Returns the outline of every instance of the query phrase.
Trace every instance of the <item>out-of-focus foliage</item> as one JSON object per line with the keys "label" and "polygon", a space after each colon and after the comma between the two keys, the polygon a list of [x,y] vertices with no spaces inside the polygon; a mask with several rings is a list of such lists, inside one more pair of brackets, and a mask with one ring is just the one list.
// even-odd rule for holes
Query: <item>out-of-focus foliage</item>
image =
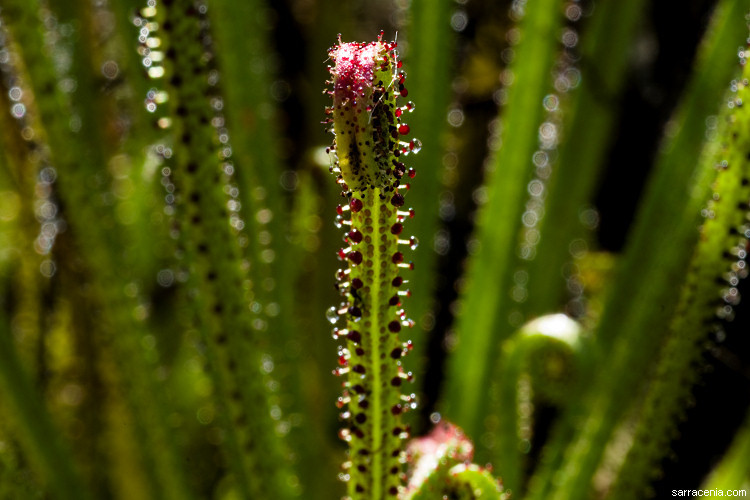
{"label": "out-of-focus foliage", "polygon": [[423,149],[405,160],[417,172],[403,206],[415,210],[404,230],[419,240],[404,306],[416,326],[403,333],[415,347],[403,366],[413,374],[419,410],[405,415],[417,448],[447,428],[453,441],[433,446],[423,483],[404,478],[400,496],[427,499],[435,490],[474,499],[499,496],[498,476],[515,499],[660,498],[677,488],[748,488],[748,315],[746,268],[750,224],[750,120],[747,54],[749,4],[740,0],[691,0],[677,7],[642,0],[382,1],[0,0],[0,498],[133,499],[335,498],[344,495],[346,445],[338,439],[340,381],[331,375],[338,355],[324,312],[337,302],[334,280],[342,232],[334,226],[340,190],[329,173],[331,136],[324,131],[326,49],[337,40],[373,40],[381,30],[397,41],[414,109],[407,122]]}

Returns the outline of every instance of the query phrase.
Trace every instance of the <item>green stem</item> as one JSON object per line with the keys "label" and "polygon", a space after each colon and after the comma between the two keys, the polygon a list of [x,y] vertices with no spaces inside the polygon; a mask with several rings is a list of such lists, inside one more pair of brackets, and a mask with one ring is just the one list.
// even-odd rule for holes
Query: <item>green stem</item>
{"label": "green stem", "polygon": [[[747,274],[745,254],[748,242],[745,223],[749,214],[747,201],[750,197],[750,173],[745,152],[750,150],[750,111],[747,106],[737,105],[727,115],[727,124],[716,139],[725,149],[718,154],[719,161],[711,163],[728,165],[720,170],[712,187],[714,192],[706,208],[708,216],[701,227],[701,236],[690,266],[659,366],[644,403],[644,412],[635,432],[633,445],[619,474],[612,498],[619,499],[642,498],[648,485],[658,471],[658,462],[668,451],[675,436],[678,419],[683,413],[690,399],[692,388],[698,379],[700,362],[710,332],[723,330],[722,323],[732,321],[733,309],[739,301],[738,283]],[[744,80],[737,82],[737,90],[732,102],[746,102],[750,97],[750,90],[743,82],[750,78],[750,65],[746,65],[743,74]],[[729,21],[731,9],[725,8],[721,12]]]}
{"label": "green stem", "polygon": [[[18,43],[20,56],[31,77],[30,82],[41,126],[35,133],[45,141],[58,174],[56,188],[61,200],[69,232],[74,235],[77,244],[78,258],[89,265],[92,278],[92,295],[97,297],[104,319],[94,335],[100,336],[102,342],[110,342],[116,355],[118,375],[135,416],[138,439],[151,444],[140,448],[142,462],[151,482],[153,496],[161,498],[192,498],[185,485],[173,435],[166,422],[166,405],[161,395],[163,384],[157,377],[158,355],[154,350],[144,349],[142,341],[146,336],[145,325],[133,315],[136,301],[124,296],[123,289],[132,282],[132,259],[123,251],[124,245],[113,209],[103,203],[102,179],[107,179],[105,166],[113,153],[106,120],[101,111],[108,96],[102,94],[101,70],[95,67],[89,45],[92,28],[92,7],[84,2],[54,2],[51,6],[59,22],[73,28],[76,35],[71,44],[72,62],[69,75],[77,84],[76,91],[66,96],[61,92],[55,67],[46,51],[39,2],[9,1],[4,3],[2,13]],[[75,132],[70,129],[71,114],[81,126]]]}
{"label": "green stem", "polygon": [[492,475],[490,471],[475,464],[458,464],[440,474],[432,474],[414,494],[406,498],[410,500],[432,500],[440,498],[449,498],[453,500],[506,500],[510,498],[508,492],[504,492],[500,482]]}
{"label": "green stem", "polygon": [[[689,257],[685,249],[693,246],[697,240],[700,208],[705,201],[714,162],[706,152],[714,147],[708,143],[702,159],[696,162],[703,139],[706,109],[717,102],[733,71],[733,49],[744,38],[742,15],[726,18],[732,20],[724,28],[710,32],[699,54],[693,81],[689,83],[683,104],[677,115],[678,131],[664,147],[653,172],[615,279],[595,334],[601,352],[598,356],[605,361],[599,366],[594,381],[582,399],[582,404],[571,407],[564,417],[541,466],[530,484],[531,498],[586,498],[590,491],[592,478],[618,424],[632,401],[611,395],[632,393],[642,381],[641,374],[647,370],[666,331],[677,301],[674,287],[682,285]],[[578,429],[571,442],[570,429]],[[644,280],[648,280],[649,286],[643,287]],[[699,110],[693,103],[702,103]]]}
{"label": "green stem", "polygon": [[[502,372],[498,381],[499,393],[493,414],[497,415],[498,425],[496,432],[497,439],[494,445],[494,465],[501,475],[504,487],[520,498],[524,483],[525,455],[530,446],[532,417],[528,409],[533,407],[535,402],[544,401],[561,408],[577,394],[577,383],[581,370],[583,344],[579,325],[565,315],[557,314],[538,318],[521,328],[516,335],[504,344],[500,361]],[[524,377],[529,381],[530,390],[520,394],[519,387]]]}
{"label": "green stem", "polygon": [[509,294],[513,285],[518,239],[522,224],[521,219],[527,197],[527,186],[532,174],[532,156],[538,146],[538,131],[544,112],[542,102],[548,88],[549,74],[557,49],[557,35],[562,18],[557,0],[531,0],[525,4],[525,15],[520,24],[521,40],[517,46],[513,65],[509,68],[513,75],[513,83],[508,90],[508,104],[502,111],[501,145],[493,162],[493,172],[487,177],[488,201],[480,210],[475,234],[482,247],[471,259],[456,328],[458,345],[449,362],[444,403],[447,417],[457,423],[476,441],[482,430],[482,422],[487,414],[489,399],[483,389],[499,367],[496,362],[501,343],[512,334],[516,326],[508,319],[513,309]]}
{"label": "green stem", "polygon": [[403,110],[396,107],[396,93],[406,94],[402,78],[394,74],[398,67],[394,43],[379,42],[341,44],[331,49],[330,54],[336,65],[333,69],[333,106],[326,111],[332,116],[338,162],[334,170],[348,200],[347,210],[351,213],[346,241],[351,245],[338,254],[349,261],[348,269],[340,271],[338,287],[345,299],[336,313],[346,316],[346,330],[334,330],[334,336],[347,338],[346,347],[340,346],[338,374],[347,374],[344,393],[339,402],[349,405],[341,417],[349,423],[340,436],[349,443],[348,492],[351,499],[378,499],[396,496],[399,492],[402,457],[402,440],[408,435],[401,422],[401,415],[414,406],[411,396],[401,396],[402,381],[411,377],[404,373],[400,360],[410,344],[401,344],[398,334],[404,325],[413,326],[401,308],[402,269],[413,267],[405,262],[399,247],[410,243],[401,236],[403,219],[409,214],[398,209],[405,203],[400,190],[400,180],[406,173],[406,167],[400,160],[410,147],[398,138],[410,130],[399,118]]}
{"label": "green stem", "polygon": [[[393,432],[401,426],[399,416],[401,412],[399,367],[390,354],[396,352],[399,359],[402,349],[392,324],[401,325],[388,301],[394,293],[393,281],[398,275],[398,269],[391,259],[398,251],[397,237],[390,234],[390,223],[396,219],[395,208],[381,198],[381,189],[377,188],[362,197],[363,209],[351,215],[352,228],[357,228],[364,236],[363,241],[353,247],[363,254],[362,264],[350,266],[352,283],[358,280],[365,284],[357,292],[361,300],[351,297],[350,306],[361,309],[361,315],[348,320],[347,327],[350,332],[358,331],[363,339],[351,349],[349,382],[358,400],[357,405],[350,404],[353,423],[349,430],[353,433],[350,455],[354,469],[366,465],[364,481],[372,486],[370,498],[381,498],[389,488],[399,486],[398,475],[389,472],[391,468],[398,467],[398,452],[400,448],[399,432]],[[369,380],[369,386],[360,394],[359,388],[364,374]],[[350,490],[362,485],[353,479]],[[358,431],[364,433],[365,439],[356,439]],[[367,406],[362,409],[362,402],[367,402]],[[368,395],[360,400],[359,395]]]}
{"label": "green stem", "polygon": [[166,52],[165,72],[173,121],[173,171],[185,259],[190,271],[191,296],[207,356],[226,437],[223,445],[237,488],[245,498],[287,498],[294,495],[292,478],[272,413],[270,399],[262,367],[267,340],[247,305],[253,301],[253,283],[248,279],[237,235],[231,227],[225,191],[227,180],[223,172],[227,159],[217,142],[217,130],[210,124],[216,112],[211,105],[210,97],[219,93],[209,82],[210,59],[205,52],[206,20],[191,0],[175,0],[166,4],[162,27]]}
{"label": "green stem", "polygon": [[89,492],[84,486],[74,466],[71,453],[61,440],[60,433],[54,426],[49,417],[43,402],[18,358],[8,323],[4,317],[0,315],[0,400],[14,418],[13,424],[24,450],[32,460],[34,465],[49,484],[51,496],[61,499],[85,499],[90,498]]}
{"label": "green stem", "polygon": [[552,169],[546,188],[548,195],[545,202],[544,216],[539,227],[541,238],[536,248],[536,256],[529,264],[527,286],[531,300],[527,300],[522,307],[528,318],[559,310],[566,293],[562,267],[570,260],[569,243],[584,232],[579,221],[579,211],[590,201],[603,165],[602,159],[612,139],[611,131],[616,120],[619,107],[612,104],[619,100],[631,54],[621,48],[630,46],[637,33],[638,22],[645,9],[643,0],[632,0],[625,2],[604,2],[598,5],[589,23],[581,33],[581,85],[572,92],[571,100],[563,110],[564,116],[563,130],[565,137],[559,148],[559,160]]}

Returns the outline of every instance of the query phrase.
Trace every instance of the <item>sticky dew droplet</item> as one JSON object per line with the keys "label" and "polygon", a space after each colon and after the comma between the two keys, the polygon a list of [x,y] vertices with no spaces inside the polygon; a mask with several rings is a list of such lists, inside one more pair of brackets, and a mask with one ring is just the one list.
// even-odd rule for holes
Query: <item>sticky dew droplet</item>
{"label": "sticky dew droplet", "polygon": [[340,317],[338,314],[337,308],[333,306],[331,306],[326,312],[326,318],[331,324],[335,324],[339,321]]}

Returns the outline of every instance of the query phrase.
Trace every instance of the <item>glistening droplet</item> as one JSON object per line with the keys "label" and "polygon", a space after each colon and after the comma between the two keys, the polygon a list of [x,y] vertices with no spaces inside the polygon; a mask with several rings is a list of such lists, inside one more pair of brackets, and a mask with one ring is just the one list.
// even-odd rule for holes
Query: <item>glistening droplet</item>
{"label": "glistening droplet", "polygon": [[326,317],[328,321],[332,324],[338,323],[339,319],[340,319],[336,308],[332,306],[326,312]]}

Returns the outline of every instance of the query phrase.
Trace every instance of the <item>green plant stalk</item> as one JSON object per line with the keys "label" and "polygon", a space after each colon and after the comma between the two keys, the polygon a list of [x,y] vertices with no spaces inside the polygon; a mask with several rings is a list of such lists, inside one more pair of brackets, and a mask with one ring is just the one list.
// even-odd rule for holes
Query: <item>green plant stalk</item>
{"label": "green plant stalk", "polygon": [[[90,14],[88,6],[64,2],[54,3],[55,13],[61,22],[70,22],[80,29],[73,45],[71,73],[75,75],[78,90],[68,97],[60,93],[54,67],[46,53],[43,39],[44,29],[40,21],[38,2],[9,2],[3,4],[3,14],[19,47],[19,53],[28,71],[39,118],[44,129],[34,132],[47,139],[51,157],[59,174],[56,186],[63,203],[69,230],[75,237],[81,259],[91,266],[94,294],[101,302],[102,318],[106,318],[97,334],[103,337],[102,342],[110,342],[116,354],[118,375],[135,416],[137,433],[141,441],[152,443],[150,447],[141,447],[142,459],[155,498],[191,498],[190,493],[185,490],[174,442],[167,427],[163,402],[154,396],[161,385],[156,375],[157,357],[153,351],[146,352],[141,343],[145,326],[133,316],[136,301],[124,296],[122,291],[129,280],[121,271],[128,268],[128,259],[119,252],[123,247],[117,237],[115,218],[110,208],[91,201],[100,199],[92,193],[101,194],[100,185],[94,180],[107,163],[102,134],[106,127],[101,122],[103,118],[94,104],[100,97],[100,81],[93,74],[89,52],[84,48]],[[73,108],[82,126],[77,132],[72,132],[69,123]]]}
{"label": "green plant stalk", "polygon": [[338,374],[346,376],[345,389],[339,405],[349,405],[341,417],[349,423],[340,436],[349,443],[348,477],[348,493],[351,500],[396,497],[400,488],[402,441],[409,433],[402,427],[401,414],[415,406],[410,396],[402,396],[401,383],[410,377],[402,368],[401,359],[411,345],[401,343],[398,334],[404,326],[413,326],[401,308],[401,270],[410,268],[399,248],[410,243],[401,239],[402,223],[409,214],[398,209],[405,203],[400,187],[401,178],[407,173],[405,164],[400,161],[409,149],[409,144],[399,140],[410,128],[399,119],[404,110],[396,106],[396,94],[406,95],[403,80],[397,73],[396,43],[382,42],[382,34],[378,42],[340,44],[330,49],[329,54],[335,65],[331,70],[333,104],[327,111],[332,121],[338,160],[333,170],[348,202],[347,208],[351,215],[346,240],[350,247],[341,250],[339,256],[349,262],[348,268],[339,272],[338,288],[346,299],[334,313],[346,316],[346,329],[334,331],[334,336],[346,339],[346,347],[340,347]]}
{"label": "green plant stalk", "polygon": [[0,498],[30,498],[34,496],[42,496],[40,485],[33,485],[24,480],[28,473],[28,466],[24,467],[25,465],[22,459],[22,451],[17,443],[10,442],[10,438],[12,430],[7,419],[3,418],[0,422],[0,442],[4,443],[4,448],[0,453]]}
{"label": "green plant stalk", "polygon": [[487,414],[489,401],[484,390],[497,365],[500,344],[515,330],[508,320],[511,309],[510,291],[513,285],[513,273],[522,215],[527,197],[527,186],[532,174],[532,156],[538,145],[538,129],[543,117],[542,101],[548,89],[549,73],[557,51],[557,36],[561,21],[558,2],[554,0],[531,0],[525,6],[526,13],[520,24],[521,37],[512,66],[513,82],[508,91],[508,104],[502,111],[501,145],[485,183],[488,188],[488,202],[480,210],[475,234],[482,248],[472,257],[468,267],[466,286],[462,295],[460,314],[456,327],[458,346],[449,360],[444,401],[446,415],[476,440],[482,432],[482,420]]}
{"label": "green plant stalk", "polygon": [[[293,361],[296,370],[294,382],[297,387],[293,394],[299,398],[293,409],[306,417],[297,428],[292,428],[290,437],[296,444],[298,463],[315,463],[317,467],[303,467],[298,470],[304,492],[324,491],[333,496],[346,486],[333,474],[325,474],[320,471],[334,471],[340,464],[340,442],[330,439],[330,423],[337,420],[338,411],[335,406],[327,404],[320,405],[321,401],[333,402],[340,394],[340,388],[330,383],[330,362],[331,348],[329,323],[321,321],[320,311],[330,306],[332,294],[317,293],[311,296],[305,283],[328,283],[336,270],[337,262],[330,258],[330,248],[326,247],[325,258],[320,258],[321,241],[340,241],[341,231],[332,224],[319,224],[330,217],[331,184],[328,174],[316,180],[311,172],[299,172],[299,184],[294,196],[295,204],[290,218],[293,222],[291,242],[296,251],[291,254],[291,258],[300,263],[299,268],[300,273],[292,293],[295,304],[295,321],[298,331],[306,332],[304,336],[297,335],[295,341],[300,348],[299,357]],[[328,191],[325,197],[320,192]]]}
{"label": "green plant stalk", "polygon": [[[9,419],[10,415],[5,412],[0,412],[0,498],[21,498],[25,496],[31,496],[31,492],[24,488],[22,482],[24,467],[22,460],[22,452],[16,439],[13,438],[14,430]],[[0,187],[4,189],[10,188],[16,191],[20,190],[19,183],[16,179],[15,168],[9,154],[0,154]],[[0,269],[0,277],[7,279],[13,277],[13,269],[16,264],[16,259],[7,257],[1,260]],[[2,224],[0,231],[0,238],[7,244],[14,239],[14,235],[19,229],[16,224],[6,226]],[[38,486],[32,489],[34,493],[38,493],[40,489]],[[0,129],[5,129],[7,122],[2,122]],[[8,147],[3,144],[3,150],[7,151]],[[0,386],[0,395],[3,390]],[[7,321],[4,316],[3,320]]]}
{"label": "green plant stalk", "polygon": [[253,315],[247,305],[253,300],[252,285],[244,270],[238,239],[231,226],[224,189],[226,182],[216,131],[210,122],[214,114],[209,98],[215,92],[208,83],[208,59],[204,55],[201,15],[191,0],[175,0],[167,5],[161,26],[166,55],[165,74],[173,119],[174,149],[173,171],[186,264],[189,268],[191,293],[204,342],[225,432],[224,449],[238,489],[245,498],[288,498],[293,495],[291,479],[280,436],[276,433],[262,366],[266,337],[253,323]]}
{"label": "green plant stalk", "polygon": [[536,248],[536,256],[529,264],[527,286],[530,298],[521,305],[527,319],[559,310],[563,303],[566,291],[562,268],[571,258],[568,248],[571,241],[583,233],[579,218],[579,210],[589,203],[603,164],[602,159],[610,142],[612,129],[618,107],[611,104],[621,96],[630,53],[620,48],[630,46],[637,32],[638,21],[646,10],[644,0],[636,0],[625,2],[605,2],[599,5],[581,35],[581,84],[572,94],[571,100],[563,110],[564,116],[563,130],[564,140],[559,147],[559,158],[546,184],[545,214],[540,224],[540,240]]}
{"label": "green plant stalk", "polygon": [[[22,121],[15,118],[8,112],[3,112],[0,118],[0,130],[4,131],[0,140],[3,158],[2,162],[7,168],[14,189],[20,196],[19,220],[17,225],[15,241],[22,251],[12,278],[16,304],[13,320],[17,334],[17,341],[24,365],[33,368],[29,371],[36,379],[42,367],[38,366],[42,336],[42,297],[48,286],[49,280],[40,273],[40,265],[45,257],[34,251],[34,242],[40,231],[41,227],[35,216],[35,190],[39,173],[45,162],[39,160],[41,155],[32,154],[39,143],[24,140],[22,134],[25,127],[39,128],[38,117],[27,113]],[[22,61],[14,60],[13,85],[20,88],[26,87],[22,100],[27,109],[33,109],[33,103],[29,100],[30,92],[24,81],[29,76],[22,66]],[[11,89],[6,85],[12,79],[3,74],[0,86],[0,109],[10,110],[13,104],[9,98]],[[5,43],[7,48],[10,44],[6,36]]]}
{"label": "green plant stalk", "polygon": [[[134,416],[131,409],[122,407],[124,392],[112,346],[103,342],[100,336],[90,334],[104,320],[99,314],[98,296],[90,295],[92,278],[73,264],[76,250],[75,243],[67,234],[61,234],[55,244],[55,256],[58,267],[54,278],[61,288],[70,290],[64,298],[58,297],[54,309],[48,314],[52,317],[45,338],[45,368],[47,372],[45,394],[49,395],[48,406],[65,435],[69,435],[79,421],[85,426],[87,433],[74,441],[74,457],[94,498],[106,496],[112,491],[138,492],[140,497],[149,498],[150,488],[146,473],[139,466],[143,459],[137,449],[123,450],[118,444],[122,442],[137,443],[139,429],[133,423]],[[86,397],[78,407],[69,410],[55,397],[63,383],[70,383],[71,376],[86,389]],[[112,471],[129,469],[127,484],[122,490],[123,482],[116,482]],[[67,342],[75,343],[75,356],[66,355],[65,349],[59,347]]]}
{"label": "green plant stalk", "polygon": [[[284,198],[277,186],[284,167],[279,156],[279,138],[276,113],[266,111],[274,109],[270,90],[274,76],[264,58],[268,52],[268,25],[264,15],[259,14],[265,3],[256,0],[241,2],[217,2],[209,12],[212,24],[219,28],[211,31],[216,40],[215,56],[221,73],[220,86],[226,102],[224,109],[227,128],[237,134],[232,143],[235,168],[233,176],[239,188],[240,213],[248,229],[249,244],[243,253],[256,263],[250,270],[257,282],[270,279],[274,282],[272,288],[256,287],[256,294],[262,303],[277,302],[287,314],[279,314],[275,330],[282,332],[285,338],[292,337],[294,329],[289,320],[292,305],[288,299],[291,295],[281,292],[292,287],[295,276],[292,266],[285,265],[289,246],[284,244],[287,217]],[[264,224],[258,221],[258,212],[264,209],[269,210],[274,223]],[[257,235],[262,231],[269,231],[271,236],[269,244],[261,244]],[[232,22],[237,19],[246,19],[252,24]],[[272,252],[269,259],[267,249]]]}
{"label": "green plant stalk", "polygon": [[[663,149],[649,183],[615,279],[616,286],[610,291],[595,336],[600,343],[598,358],[608,360],[599,368],[603,374],[588,390],[577,410],[572,407],[562,419],[560,427],[545,455],[543,466],[539,468],[530,485],[530,498],[571,498],[585,495],[606,445],[630,402],[610,395],[631,392],[652,359],[663,336],[653,332],[666,332],[677,298],[674,289],[681,284],[690,255],[683,250],[695,245],[700,208],[706,198],[713,168],[709,160],[696,163],[697,149],[703,138],[706,105],[693,103],[718,103],[724,87],[721,83],[729,80],[733,70],[734,49],[743,38],[741,17],[719,15],[721,29],[711,30],[700,50],[696,67],[677,116],[678,129]],[[571,429],[578,429],[568,450],[564,451]],[[646,277],[649,281],[649,287],[639,286]],[[658,309],[647,304],[661,304]],[[574,425],[582,419],[586,422],[581,425]],[[660,239],[653,238],[653,234],[661,234]],[[710,158],[710,153],[704,152],[703,157]],[[739,8],[732,2],[732,9]]]}
{"label": "green plant stalk", "polygon": [[[706,117],[716,113],[716,106],[726,89],[726,84],[736,73],[736,47],[742,44],[746,35],[743,3],[736,0],[724,0],[718,5],[697,55],[692,75],[670,126],[672,132],[663,145],[650,178],[614,280],[618,285],[610,294],[598,330],[605,350],[609,349],[623,331],[648,331],[643,325],[653,325],[654,330],[666,329],[670,316],[663,312],[675,306],[678,297],[673,291],[691,256],[681,249],[694,245],[697,237],[695,230],[701,206],[705,201],[710,180],[705,171],[696,161],[705,145]],[[652,294],[649,302],[661,304],[666,307],[662,310],[639,307],[642,302],[624,299],[637,297],[644,291]],[[647,275],[651,284],[646,291],[641,285]],[[664,216],[672,213],[687,214],[685,218]],[[647,318],[633,313],[642,308]],[[664,238],[654,238],[653,234],[661,234]]]}
{"label": "green plant stalk", "polygon": [[[544,400],[561,408],[579,392],[577,384],[582,368],[584,354],[580,326],[565,315],[557,314],[538,318],[525,325],[510,339],[504,343],[501,359],[502,372],[498,382],[499,388],[495,412],[498,422],[495,432],[494,457],[493,463],[501,475],[505,488],[520,498],[524,486],[525,452],[530,446],[530,430],[523,431],[522,427],[530,428],[532,416],[526,411],[521,410],[521,406],[532,407],[534,401]],[[519,395],[519,385],[523,376],[528,377],[531,394]]]}
{"label": "green plant stalk", "polygon": [[728,123],[715,140],[725,148],[718,153],[720,169],[712,187],[714,192],[707,206],[708,215],[701,227],[699,242],[692,260],[655,378],[650,385],[644,404],[644,411],[635,432],[633,445],[620,472],[613,493],[612,499],[643,498],[646,488],[658,471],[658,462],[668,451],[676,432],[676,426],[688,403],[692,388],[700,375],[700,359],[712,330],[721,329],[721,321],[731,321],[734,307],[739,303],[738,283],[748,273],[745,269],[747,245],[747,217],[750,213],[747,201],[750,197],[750,169],[745,153],[750,150],[750,110],[748,106],[735,104],[750,100],[750,90],[743,82],[750,78],[750,65],[745,65],[741,81],[737,82],[737,91],[732,98],[733,108],[727,117]]}
{"label": "green plant stalk", "polygon": [[[369,401],[368,412],[362,412],[358,405],[350,405],[350,412],[354,412],[351,431],[362,430],[365,435],[365,440],[352,439],[350,458],[356,468],[367,460],[370,474],[365,478],[366,484],[372,485],[371,498],[380,498],[387,489],[398,484],[398,475],[390,474],[389,470],[396,465],[398,458],[389,456],[401,446],[399,434],[393,435],[392,431],[400,426],[400,419],[388,417],[393,408],[400,408],[400,388],[391,381],[401,382],[396,364],[392,361],[384,363],[382,359],[391,360],[390,354],[395,350],[400,358],[402,348],[397,337],[388,328],[389,323],[396,321],[400,324],[388,302],[393,292],[392,282],[398,274],[398,268],[389,260],[399,251],[395,237],[380,238],[383,228],[388,228],[388,223],[396,220],[395,208],[380,199],[384,194],[378,187],[363,196],[363,209],[358,213],[352,213],[352,228],[358,228],[365,236],[365,248],[363,264],[351,267],[351,279],[366,283],[358,293],[363,299],[361,304],[357,304],[355,299],[351,300],[352,307],[360,307],[362,311],[359,320],[351,319],[347,325],[350,332],[359,331],[362,335],[362,342],[351,350],[353,354],[349,362],[352,366],[348,382],[354,387],[360,384],[362,375],[369,375],[370,381],[371,395],[362,401]],[[383,450],[379,453],[374,451],[369,460],[360,454],[361,450]],[[355,489],[360,485],[355,474],[351,482]],[[358,355],[358,349],[364,350],[364,354]],[[365,420],[361,425],[358,420]]]}
{"label": "green plant stalk", "polygon": [[409,466],[409,478],[407,488],[400,497],[405,500],[427,500],[439,498],[470,500],[476,499],[497,500],[508,498],[502,484],[486,468],[482,468],[472,463],[474,447],[472,443],[459,428],[447,422],[437,422],[433,429],[427,436],[413,439],[407,447],[407,458]]}
{"label": "green plant stalk", "polygon": [[[111,102],[103,112],[111,116],[110,120],[126,117],[130,126],[121,132],[112,145],[114,150],[107,166],[112,174],[111,192],[126,191],[127,195],[116,195],[117,201],[115,212],[122,223],[123,240],[127,246],[126,251],[130,256],[132,274],[137,282],[144,285],[144,295],[148,296],[156,284],[154,277],[165,266],[174,241],[169,237],[168,218],[163,212],[164,198],[164,187],[158,182],[161,175],[159,169],[154,168],[153,142],[155,136],[151,114],[144,111],[143,98],[152,87],[149,79],[141,77],[143,70],[142,57],[134,47],[137,29],[133,24],[133,17],[144,5],[143,0],[109,0],[104,4],[95,4],[101,18],[107,18],[113,21],[112,31],[105,35],[96,29],[94,35],[104,39],[96,39],[90,44],[95,55],[95,64],[101,67],[108,61],[116,61],[118,70],[117,81],[102,84]],[[159,336],[159,341],[168,343],[180,338]]]}
{"label": "green plant stalk", "polygon": [[413,495],[405,497],[409,500],[433,500],[439,498],[448,498],[458,500],[504,500],[511,497],[503,493],[498,480],[492,476],[491,472],[475,464],[459,464],[443,472],[432,474]]}
{"label": "green plant stalk", "polygon": [[[158,350],[145,342],[152,333],[142,319],[136,319],[137,298],[126,297],[122,291],[137,278],[129,272],[137,267],[128,247],[124,231],[114,210],[103,202],[92,204],[92,191],[100,193],[99,199],[104,200],[108,192],[110,176],[106,169],[112,156],[119,153],[119,138],[114,135],[110,122],[114,96],[103,91],[106,86],[97,57],[101,48],[95,36],[95,5],[70,0],[56,2],[50,6],[59,23],[72,27],[70,76],[75,79],[77,87],[68,100],[57,91],[50,93],[47,81],[33,79],[40,88],[35,97],[45,93],[60,100],[56,108],[40,108],[59,175],[57,182],[64,210],[77,246],[84,260],[91,265],[92,299],[100,303],[102,323],[100,343],[106,348],[112,348],[117,364],[117,382],[121,384],[129,407],[133,411],[137,438],[153,444],[138,448],[153,498],[194,498],[188,488],[176,437],[168,424],[168,399],[160,395],[165,386],[157,371],[163,367]],[[70,113],[80,118],[80,129],[72,132],[68,119]]]}
{"label": "green plant stalk", "polygon": [[[321,410],[319,401],[329,399],[317,393],[320,386],[310,374],[318,371],[318,366],[310,366],[311,353],[308,342],[320,344],[322,356],[322,337],[318,335],[299,336],[299,319],[305,317],[292,292],[300,281],[300,266],[290,266],[288,262],[300,262],[305,258],[295,253],[295,246],[289,244],[289,228],[308,220],[314,211],[294,212],[288,209],[289,201],[278,186],[285,166],[280,154],[281,138],[278,123],[279,115],[271,91],[275,76],[268,59],[271,29],[268,19],[266,2],[256,0],[239,2],[218,2],[212,5],[209,14],[212,25],[219,27],[212,31],[216,44],[215,54],[221,73],[220,87],[225,98],[224,114],[227,128],[232,132],[232,159],[235,167],[233,177],[239,189],[240,213],[246,226],[243,232],[249,242],[243,253],[252,264],[249,273],[254,283],[255,300],[264,306],[277,305],[278,314],[263,317],[275,337],[268,347],[275,361],[274,377],[284,389],[280,404],[284,413],[310,416]],[[295,443],[296,462],[301,463],[321,462],[321,450],[326,447],[324,430],[310,431],[320,420],[307,418],[298,425],[293,427],[287,441]],[[328,490],[335,476],[320,474],[316,468],[302,467],[297,469],[302,487],[305,492]],[[294,193],[294,203],[301,202],[304,173],[297,171],[298,187]],[[295,351],[286,347],[298,344],[305,346]],[[246,19],[238,24],[235,19]]]}
{"label": "green plant stalk", "polygon": [[149,116],[142,111],[142,97],[145,96],[150,87],[150,83],[147,79],[136,77],[143,71],[142,56],[133,47],[133,40],[137,31],[133,23],[134,13],[138,13],[146,4],[141,0],[108,0],[106,7],[112,15],[111,19],[114,23],[113,36],[117,38],[116,42],[118,51],[117,58],[119,74],[128,76],[127,85],[134,96],[138,98],[133,104],[137,106],[137,111],[129,117],[134,125],[128,130],[127,139],[122,145],[128,154],[137,158],[143,154],[143,148],[147,147],[153,139],[153,129],[148,126]]}
{"label": "green plant stalk", "polygon": [[86,499],[91,498],[74,466],[71,454],[60,438],[60,433],[51,422],[43,402],[18,358],[6,317],[0,316],[0,399],[14,417],[12,427],[16,432],[24,451],[40,474],[48,484],[50,492],[54,498],[65,499]]}

